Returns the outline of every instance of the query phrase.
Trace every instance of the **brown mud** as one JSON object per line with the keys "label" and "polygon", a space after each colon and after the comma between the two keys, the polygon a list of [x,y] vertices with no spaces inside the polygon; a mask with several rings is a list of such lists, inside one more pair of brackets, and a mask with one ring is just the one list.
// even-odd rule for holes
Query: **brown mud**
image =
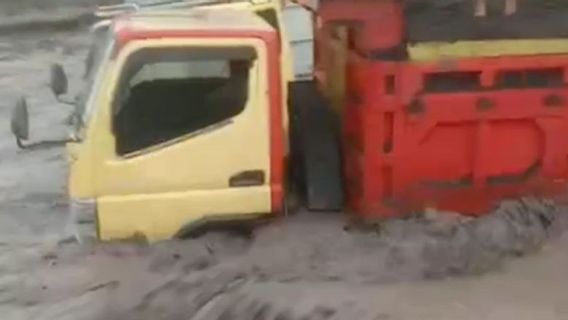
{"label": "brown mud", "polygon": [[[211,233],[190,241],[168,241],[152,245],[138,244],[109,244],[81,245],[69,240],[64,228],[66,218],[65,169],[63,149],[53,148],[31,152],[17,151],[7,125],[0,129],[0,318],[8,320],[112,320],[117,319],[268,320],[365,319],[374,320],[522,320],[526,319],[553,320],[568,319],[568,299],[564,293],[568,285],[567,217],[565,208],[544,200],[530,199],[504,202],[492,214],[475,221],[451,213],[431,212],[404,220],[390,222],[371,230],[350,229],[342,215],[303,212],[279,219],[249,234]],[[65,136],[63,122],[70,109],[56,103],[46,87],[48,66],[52,62],[63,62],[70,76],[73,91],[77,89],[83,70],[83,60],[88,38],[84,32],[40,33],[0,37],[0,116],[7,119],[12,104],[21,94],[29,98],[33,139]]]}

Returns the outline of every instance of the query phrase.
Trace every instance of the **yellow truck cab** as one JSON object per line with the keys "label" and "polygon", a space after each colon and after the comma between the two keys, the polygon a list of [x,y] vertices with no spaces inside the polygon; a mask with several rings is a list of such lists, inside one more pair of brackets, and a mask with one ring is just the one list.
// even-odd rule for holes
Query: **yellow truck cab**
{"label": "yellow truck cab", "polygon": [[90,230],[103,240],[142,237],[150,241],[173,237],[202,222],[252,218],[281,211],[283,204],[284,163],[286,150],[285,115],[283,88],[288,76],[281,72],[280,38],[277,31],[255,13],[236,9],[216,10],[197,8],[186,11],[155,11],[125,15],[115,20],[107,30],[89,93],[84,97],[85,103],[74,142],[68,144],[70,162],[69,189],[71,204],[71,224],[82,237]]}
{"label": "yellow truck cab", "polygon": [[[312,82],[292,82],[294,76],[289,45],[283,31],[279,1],[250,1],[187,8],[141,10],[116,16],[114,20],[100,21],[92,30],[94,41],[86,60],[83,89],[72,103],[60,97],[67,92],[67,79],[62,65],[53,65],[51,69],[51,89],[60,101],[76,105],[72,120],[74,131],[68,143],[70,212],[69,229],[77,239],[96,238],[102,240],[139,239],[154,241],[182,236],[213,224],[238,223],[271,216],[285,210],[286,180],[294,180],[296,192],[305,194],[306,206],[313,210],[339,210],[343,200],[339,150],[333,125],[324,102]],[[13,110],[11,127],[20,148],[30,147],[28,132],[27,103],[22,97]]]}

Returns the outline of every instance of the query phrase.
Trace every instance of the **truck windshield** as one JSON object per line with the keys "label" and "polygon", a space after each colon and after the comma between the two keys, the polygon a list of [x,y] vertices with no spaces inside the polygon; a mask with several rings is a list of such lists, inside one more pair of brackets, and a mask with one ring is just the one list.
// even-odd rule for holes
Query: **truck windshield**
{"label": "truck windshield", "polygon": [[77,97],[75,115],[76,120],[75,122],[77,131],[87,122],[95,103],[96,92],[101,83],[101,79],[103,74],[101,66],[111,52],[113,41],[112,33],[108,27],[104,26],[94,30],[92,36],[92,42],[85,61],[84,84]]}

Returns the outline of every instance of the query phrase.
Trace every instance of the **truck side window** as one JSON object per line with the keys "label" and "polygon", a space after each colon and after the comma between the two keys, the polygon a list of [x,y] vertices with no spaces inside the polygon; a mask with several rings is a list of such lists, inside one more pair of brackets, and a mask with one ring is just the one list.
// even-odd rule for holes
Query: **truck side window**
{"label": "truck side window", "polygon": [[113,130],[115,135],[117,154],[123,155],[138,151],[176,139],[226,121],[242,112],[248,99],[249,68],[255,57],[253,48],[154,48],[139,51],[131,55],[123,70],[113,105]]}

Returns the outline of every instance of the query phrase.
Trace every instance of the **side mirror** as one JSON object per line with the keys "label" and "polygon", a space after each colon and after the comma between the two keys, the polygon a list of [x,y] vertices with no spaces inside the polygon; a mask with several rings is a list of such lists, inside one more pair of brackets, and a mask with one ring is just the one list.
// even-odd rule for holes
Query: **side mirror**
{"label": "side mirror", "polygon": [[25,148],[21,141],[22,140],[29,140],[29,126],[28,107],[26,99],[22,96],[16,103],[12,111],[11,120],[11,130],[16,138],[17,143],[20,148]]}
{"label": "side mirror", "polygon": [[29,127],[28,106],[25,98],[21,97],[16,103],[12,111],[11,119],[10,123],[12,132],[15,136],[17,145],[20,149],[35,150],[42,148],[48,148],[60,146],[73,140],[68,139],[56,140],[47,140],[24,144],[23,140],[29,140]]}
{"label": "side mirror", "polygon": [[50,72],[50,84],[53,94],[57,97],[67,93],[68,87],[68,80],[64,69],[61,64],[56,63],[51,65]]}

